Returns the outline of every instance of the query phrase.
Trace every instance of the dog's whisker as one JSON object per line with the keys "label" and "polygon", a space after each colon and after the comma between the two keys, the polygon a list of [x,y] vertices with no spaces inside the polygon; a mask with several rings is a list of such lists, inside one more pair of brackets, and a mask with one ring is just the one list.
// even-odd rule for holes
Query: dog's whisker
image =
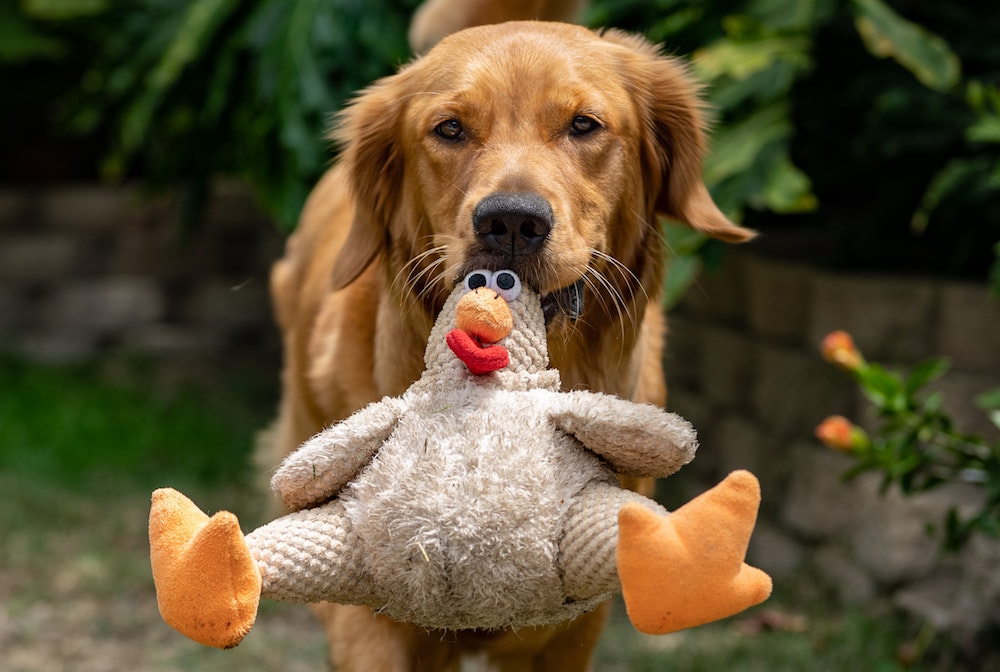
{"label": "dog's whisker", "polygon": [[617,322],[619,330],[619,342],[622,347],[619,353],[619,366],[621,363],[621,358],[624,354],[625,330],[625,315],[623,314],[621,302],[616,290],[607,279],[600,273],[590,268],[589,275],[593,278],[589,282],[593,289],[594,294],[598,296],[605,313],[611,316],[612,312],[607,302],[602,296],[603,293],[598,290],[603,287],[610,298],[610,302],[613,307],[618,319],[612,321]]}
{"label": "dog's whisker", "polygon": [[[616,283],[612,282],[608,276],[596,269],[591,269],[594,275],[599,278],[602,284],[608,291],[616,305],[616,309],[620,312],[624,309],[628,302]],[[630,276],[635,279],[634,273],[627,275],[621,271],[621,264],[614,257],[594,250],[593,254],[599,258],[605,260],[611,268],[618,270],[622,278],[624,285],[629,286],[634,283],[628,282]]]}
{"label": "dog's whisker", "polygon": [[[592,269],[588,269],[589,273],[607,292],[615,309],[620,336],[619,342],[621,346],[619,355],[621,359],[624,355],[624,348],[626,332],[625,331],[626,320],[634,327],[634,319],[624,307],[624,299],[610,281],[602,274]],[[610,313],[608,307],[604,304],[605,312]]]}
{"label": "dog's whisker", "polygon": [[414,282],[430,278],[431,281],[420,285],[420,289],[417,296],[421,299],[426,298],[429,292],[435,291],[435,283],[436,277],[433,270],[443,263],[443,259],[439,258],[423,269],[420,273],[413,277]]}
{"label": "dog's whisker", "polygon": [[[625,285],[629,288],[631,294],[630,298],[634,299],[637,288],[643,300],[643,305],[649,304],[650,298],[645,286],[630,268],[612,256],[601,253],[600,256],[605,259],[610,266],[619,272]],[[632,329],[637,331],[644,318],[633,301],[630,308],[623,295],[616,292],[621,308],[626,314]]]}
{"label": "dog's whisker", "polygon": [[[423,284],[419,281],[427,277],[431,277],[434,270],[445,261],[444,253],[447,248],[443,245],[429,248],[416,255],[406,263],[394,277],[390,285],[390,292],[395,295],[412,296],[413,300],[404,300],[402,308],[404,317],[420,303],[425,300],[427,292],[438,289],[434,282]],[[415,295],[402,291],[402,287],[420,287]],[[429,263],[425,263],[427,259],[433,257]]]}
{"label": "dog's whisker", "polygon": [[465,196],[468,196],[468,191],[462,187],[453,180],[450,180],[449,183],[451,187],[452,187]]}
{"label": "dog's whisker", "polygon": [[[622,347],[619,356],[625,356],[625,335],[626,325],[637,332],[643,316],[636,313],[634,302],[627,300],[618,287],[608,276],[592,268],[588,271],[606,290],[615,306],[617,314]],[[638,289],[645,301],[649,300],[648,292],[631,269],[611,255],[592,249],[593,256],[602,260],[619,274],[624,285],[634,292]],[[611,313],[605,305],[606,312]]]}
{"label": "dog's whisker", "polygon": [[[593,269],[588,267],[585,272],[583,279],[586,286],[590,288],[592,293],[603,310],[607,314],[611,315],[611,309],[605,297],[605,293],[613,293],[613,287],[607,292],[602,291],[602,289],[609,289],[605,280],[602,275]],[[612,296],[612,303],[615,301]]]}
{"label": "dog's whisker", "polygon": [[438,274],[436,280],[441,286],[448,286],[455,281],[461,267],[461,265],[457,263],[453,263],[444,267]]}
{"label": "dog's whisker", "polygon": [[417,254],[405,263],[396,274],[390,284],[390,290],[395,293],[400,287],[410,282],[411,278],[418,277],[423,273],[414,274],[414,270],[418,268],[427,258],[436,255],[440,255],[445,249],[443,246],[429,248]]}
{"label": "dog's whisker", "polygon": [[644,300],[648,301],[649,297],[645,287],[633,270],[613,256],[597,250],[593,250],[592,254],[606,262],[608,265],[619,273],[624,284],[634,291],[635,287],[641,292]]}
{"label": "dog's whisker", "polygon": [[430,278],[431,281],[421,284],[419,294],[420,298],[425,298],[427,293],[438,289],[435,287],[437,278],[434,270],[445,262],[444,257],[439,257],[426,266],[413,278],[414,284],[418,281]]}

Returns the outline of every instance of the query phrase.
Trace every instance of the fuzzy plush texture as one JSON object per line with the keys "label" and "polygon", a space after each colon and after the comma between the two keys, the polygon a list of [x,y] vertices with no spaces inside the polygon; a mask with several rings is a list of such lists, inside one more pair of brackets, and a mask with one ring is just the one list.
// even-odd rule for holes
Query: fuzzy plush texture
{"label": "fuzzy plush texture", "polygon": [[[245,570],[260,575],[259,597],[300,602],[328,601],[366,605],[397,620],[443,629],[524,627],[564,622],[597,606],[620,590],[619,514],[626,505],[648,513],[654,521],[673,519],[658,503],[620,488],[620,475],[668,476],[693,458],[698,442],[688,421],[661,409],[590,391],[560,392],[559,372],[548,369],[544,321],[539,296],[526,287],[509,305],[513,328],[497,343],[510,354],[507,367],[484,375],[472,374],[445,342],[468,293],[460,287],[450,296],[429,338],[425,374],[400,397],[383,399],[313,437],[281,464],[271,483],[293,512],[247,534],[244,543],[256,563]],[[659,531],[666,541],[665,558],[678,551],[706,568],[719,534],[737,540],[722,562],[738,574],[756,515],[759,491],[713,530],[715,508],[708,517],[695,510],[682,539]],[[669,596],[673,587],[648,578],[642,567],[651,540],[637,555],[626,552],[625,562],[650,597],[640,609],[652,632],[658,632],[660,611],[677,611]],[[716,591],[717,566],[684,596],[684,619],[661,622],[701,623],[698,590]],[[219,646],[220,636],[206,638],[181,617],[164,611],[160,609],[169,624],[201,642]],[[158,593],[183,593],[191,588],[158,579],[169,574],[153,560]],[[222,604],[230,604],[231,578],[220,582]],[[761,578],[755,575],[754,599],[766,597]],[[168,542],[156,546],[182,545],[173,532]],[[722,617],[725,607],[709,612],[710,620]],[[160,564],[170,563],[169,553],[160,553]],[[221,638],[225,647],[240,641]],[[239,544],[233,538],[218,548]],[[679,563],[672,572],[686,572]]]}
{"label": "fuzzy plush texture", "polygon": [[[446,345],[446,336],[455,326],[456,305],[466,292],[459,288],[447,302],[429,340],[423,377],[399,398],[387,398],[319,434],[286,459],[271,482],[289,507],[312,507],[336,495],[355,533],[352,542],[362,548],[362,565],[336,574],[372,591],[374,598],[345,594],[346,586],[332,586],[321,598],[369,605],[393,618],[430,627],[454,629],[541,625],[564,621],[595,607],[620,590],[614,562],[617,511],[623,500],[636,497],[621,490],[616,469],[629,474],[667,476],[695,457],[696,432],[685,420],[650,405],[639,405],[604,394],[585,392],[561,393],[558,371],[548,370],[540,299],[528,288],[510,306],[513,322],[511,333],[499,342],[510,354],[508,368],[486,375],[473,375]],[[612,485],[617,498],[608,513],[579,522],[589,533],[612,541],[603,553],[586,557],[596,567],[577,569],[603,578],[570,598],[565,591],[560,551],[568,511],[577,497],[594,485]],[[264,579],[264,596],[287,600],[298,589],[269,581],[270,569]],[[258,543],[256,531],[247,537],[252,549]],[[361,470],[357,463],[369,456],[371,461]]]}

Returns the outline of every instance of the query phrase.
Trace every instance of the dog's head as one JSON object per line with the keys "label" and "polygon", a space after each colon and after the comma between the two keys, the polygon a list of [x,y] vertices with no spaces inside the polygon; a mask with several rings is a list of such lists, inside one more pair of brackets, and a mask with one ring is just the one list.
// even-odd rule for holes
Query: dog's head
{"label": "dog's head", "polygon": [[663,55],[644,39],[613,31],[596,33],[575,25],[534,22],[520,22],[471,28],[446,38],[424,56],[367,89],[340,115],[334,136],[340,144],[358,207],[348,242],[334,269],[334,286],[343,287],[382,254],[395,287],[418,297],[432,309],[447,295],[455,279],[475,268],[512,268],[525,283],[545,295],[582,282],[592,291],[626,303],[637,295],[656,295],[661,280],[664,251],[656,214],[660,213],[725,241],[746,241],[753,233],[730,222],[715,205],[700,178],[705,145],[699,90],[680,61]]}

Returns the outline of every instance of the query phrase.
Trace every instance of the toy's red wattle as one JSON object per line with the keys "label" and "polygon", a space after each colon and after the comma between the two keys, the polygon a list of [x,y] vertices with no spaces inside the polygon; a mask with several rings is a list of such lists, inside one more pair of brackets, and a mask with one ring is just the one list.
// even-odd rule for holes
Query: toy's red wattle
{"label": "toy's red wattle", "polygon": [[480,375],[504,368],[509,365],[509,355],[505,348],[499,345],[482,346],[471,336],[466,332],[460,329],[454,329],[446,335],[446,341],[450,349],[467,367],[475,375]]}

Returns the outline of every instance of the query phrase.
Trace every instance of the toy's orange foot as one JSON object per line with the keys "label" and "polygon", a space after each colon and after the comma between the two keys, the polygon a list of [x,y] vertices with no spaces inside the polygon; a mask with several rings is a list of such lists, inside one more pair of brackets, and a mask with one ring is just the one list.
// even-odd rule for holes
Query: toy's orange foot
{"label": "toy's orange foot", "polygon": [[152,571],[161,615],[167,623],[183,634],[200,643],[220,648],[232,648],[244,638],[254,624],[261,593],[261,577],[235,516],[228,512],[220,512],[209,518],[189,499],[174,489],[164,488],[153,492],[149,529]]}
{"label": "toy's orange foot", "polygon": [[618,569],[628,614],[636,629],[649,634],[663,634],[725,618],[766,600],[771,591],[771,579],[767,574],[743,562],[755,522],[760,500],[759,482],[750,472],[738,471],[731,474],[721,483],[667,516],[661,516],[635,502],[625,503],[619,514]]}

